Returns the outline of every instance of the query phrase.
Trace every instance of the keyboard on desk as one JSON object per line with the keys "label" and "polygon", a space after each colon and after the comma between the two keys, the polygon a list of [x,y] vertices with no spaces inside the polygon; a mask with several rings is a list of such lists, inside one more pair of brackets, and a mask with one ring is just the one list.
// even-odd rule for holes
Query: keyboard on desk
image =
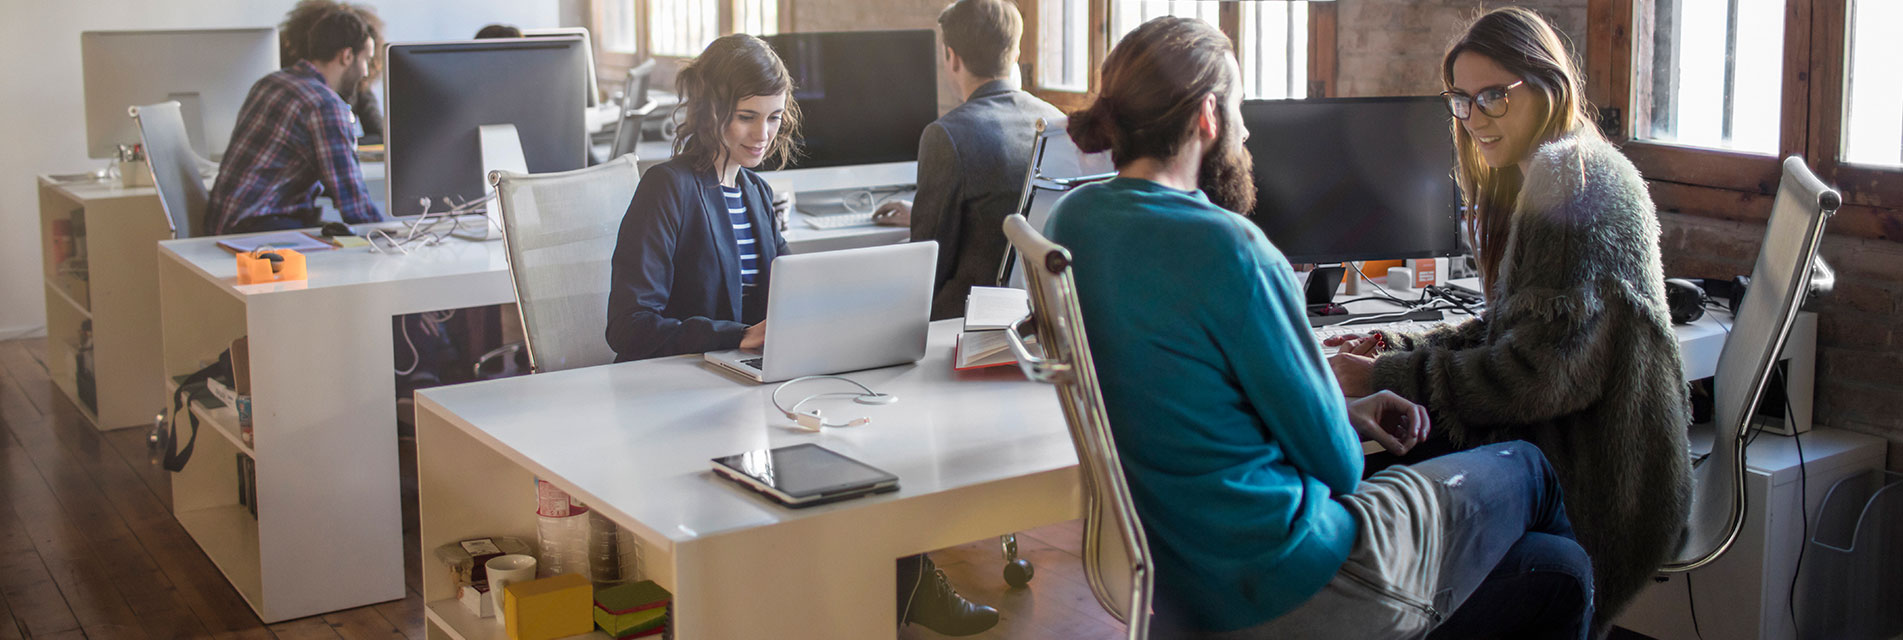
{"label": "keyboard on desk", "polygon": [[850,213],[823,215],[802,214],[807,225],[817,230],[827,230],[868,225],[872,224],[872,213]]}

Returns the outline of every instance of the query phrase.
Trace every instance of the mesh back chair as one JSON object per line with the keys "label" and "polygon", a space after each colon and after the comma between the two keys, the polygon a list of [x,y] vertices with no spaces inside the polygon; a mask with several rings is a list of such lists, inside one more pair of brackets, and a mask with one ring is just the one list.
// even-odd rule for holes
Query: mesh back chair
{"label": "mesh back chair", "polygon": [[610,264],[621,219],[629,207],[640,177],[633,156],[623,156],[593,167],[565,172],[529,175],[503,171],[490,172],[489,179],[498,196],[506,253],[532,372],[556,371],[611,363],[614,355],[604,339],[610,278]]}
{"label": "mesh back chair", "polygon": [[656,63],[651,59],[629,70],[621,108],[621,117],[618,121],[614,139],[610,154],[611,159],[634,153],[641,139],[641,131],[647,117],[659,106],[647,97],[651,73]]}
{"label": "mesh back chair", "polygon": [[129,111],[139,130],[149,169],[163,209],[176,239],[211,234],[203,228],[209,196],[201,178],[200,166],[209,162],[201,159],[192,149],[180,111],[180,102],[169,101],[151,105],[130,107]]}
{"label": "mesh back chair", "polygon": [[1710,563],[1726,551],[1738,535],[1744,521],[1745,442],[1751,417],[1761,400],[1797,314],[1809,297],[1826,293],[1834,277],[1816,255],[1828,220],[1841,204],[1841,197],[1810,172],[1801,158],[1793,156],[1783,162],[1783,175],[1746,295],[1740,303],[1717,365],[1714,411],[1714,441],[1711,455],[1695,469],[1692,514],[1675,554],[1664,570],[1669,572],[1688,571]]}
{"label": "mesh back chair", "polygon": [[[1041,229],[1056,201],[1066,192],[1081,185],[1114,177],[1114,168],[1107,152],[1083,154],[1067,136],[1067,118],[1060,117],[1050,120],[1040,119],[1036,125],[1031,157],[1017,212],[1026,217],[1033,229]],[[1024,274],[1014,272],[1015,249],[1008,247],[999,267],[996,285],[1025,289]]]}
{"label": "mesh back chair", "polygon": [[[1055,385],[1075,447],[1085,488],[1083,559],[1090,588],[1103,609],[1128,626],[1128,638],[1147,638],[1153,595],[1150,551],[1131,497],[1108,421],[1087,341],[1068,251],[1035,232],[1024,216],[1014,214],[1004,221],[1004,233],[1022,257],[1022,268],[1027,273],[1033,313],[1006,332],[1022,369],[1030,379]],[[1034,322],[1046,358],[1032,353],[1022,338],[1022,326]]]}

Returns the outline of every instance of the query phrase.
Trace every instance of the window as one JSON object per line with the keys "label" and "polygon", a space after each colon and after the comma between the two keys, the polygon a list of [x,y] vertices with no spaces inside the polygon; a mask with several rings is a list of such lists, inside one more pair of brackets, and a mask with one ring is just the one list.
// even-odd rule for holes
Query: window
{"label": "window", "polygon": [[1635,78],[1635,138],[1692,146],[1729,149],[1770,155],[1778,153],[1780,141],[1784,50],[1767,44],[1784,42],[1785,0],[1657,0],[1652,4],[1654,28],[1650,41],[1640,40],[1641,56],[1649,58],[1649,77]]}
{"label": "window", "polygon": [[1309,5],[1305,2],[1241,2],[1240,62],[1244,83],[1245,98],[1256,99],[1304,98],[1308,96]]}
{"label": "window", "polygon": [[1072,92],[1088,91],[1090,58],[1088,24],[1089,0],[1038,0],[1036,34],[1038,40],[1036,65],[1037,85],[1044,88]]}
{"label": "window", "polygon": [[778,0],[734,0],[735,4],[734,8],[735,22],[733,32],[744,33],[760,36],[772,35],[778,33]]}
{"label": "window", "polygon": [[1111,0],[1110,6],[1111,28],[1109,42],[1112,48],[1124,36],[1149,20],[1164,16],[1199,18],[1213,25],[1221,25],[1219,12],[1223,3],[1203,0]]}
{"label": "window", "polygon": [[1903,39],[1896,30],[1903,22],[1903,3],[1896,0],[1851,0],[1847,42],[1849,64],[1845,84],[1842,160],[1847,163],[1893,167],[1903,166]]}
{"label": "window", "polygon": [[710,0],[649,0],[649,18],[648,22],[652,56],[691,57],[698,55],[720,32],[718,4]]}
{"label": "window", "polygon": [[635,0],[598,0],[601,15],[593,31],[602,52],[606,53],[631,55],[639,53],[636,24],[636,7]]}

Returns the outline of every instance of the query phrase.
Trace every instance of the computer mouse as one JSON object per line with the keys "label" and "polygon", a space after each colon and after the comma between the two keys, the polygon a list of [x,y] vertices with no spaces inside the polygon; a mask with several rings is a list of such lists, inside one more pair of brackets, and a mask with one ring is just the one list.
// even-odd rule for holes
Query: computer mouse
{"label": "computer mouse", "polygon": [[320,234],[326,238],[345,236],[355,236],[354,231],[346,224],[339,222],[327,222],[321,227]]}

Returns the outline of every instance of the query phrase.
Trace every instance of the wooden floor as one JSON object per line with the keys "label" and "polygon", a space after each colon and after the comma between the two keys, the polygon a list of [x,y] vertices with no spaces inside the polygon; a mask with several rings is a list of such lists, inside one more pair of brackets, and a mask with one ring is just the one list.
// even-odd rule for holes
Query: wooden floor
{"label": "wooden floor", "polygon": [[[144,428],[98,433],[48,380],[43,339],[0,342],[0,639],[277,638],[287,639],[424,639],[415,507],[414,443],[403,441],[404,534],[407,599],[264,626],[171,515],[169,476],[150,460]],[[1073,521],[1019,534],[1020,549],[1035,565],[1037,574],[1028,589],[1009,589],[1001,579],[1001,557],[995,539],[935,552],[933,558],[965,596],[1001,609],[1001,624],[979,638],[1120,638],[1123,628],[1097,606],[1084,580],[1079,557],[1080,524]],[[909,626],[901,638],[935,638],[939,635]]]}

